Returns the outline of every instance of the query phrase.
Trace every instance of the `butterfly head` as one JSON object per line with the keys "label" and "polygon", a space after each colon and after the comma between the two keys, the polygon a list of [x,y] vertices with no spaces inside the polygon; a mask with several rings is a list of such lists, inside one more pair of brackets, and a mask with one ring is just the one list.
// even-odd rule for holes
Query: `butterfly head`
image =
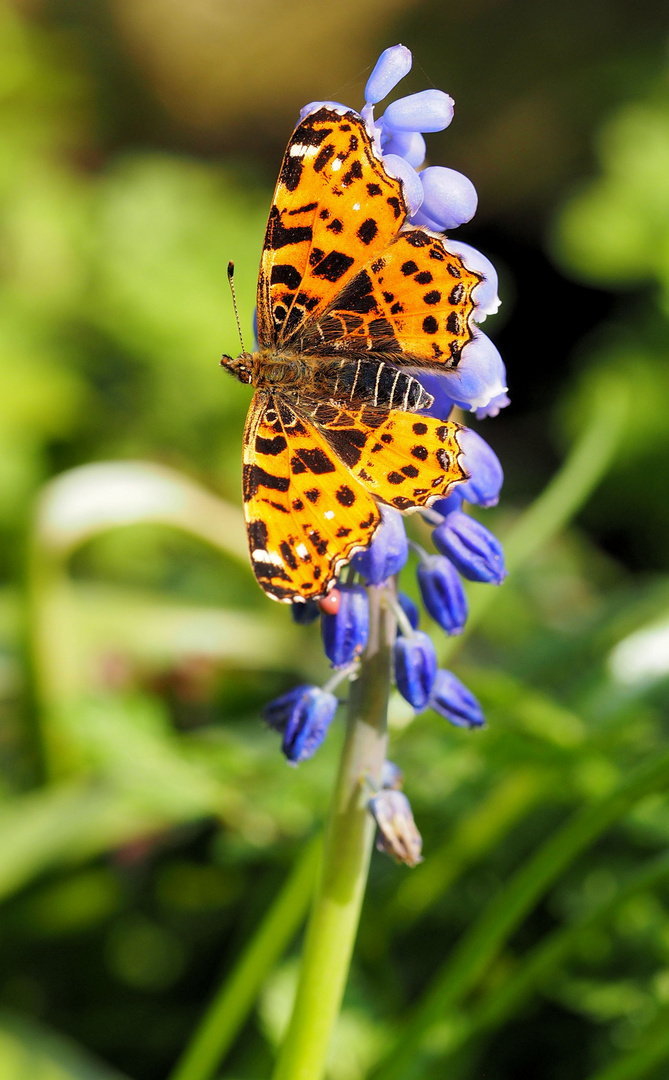
{"label": "butterfly head", "polygon": [[245,352],[234,358],[224,354],[221,359],[220,364],[242,383],[249,384],[253,381],[253,355]]}

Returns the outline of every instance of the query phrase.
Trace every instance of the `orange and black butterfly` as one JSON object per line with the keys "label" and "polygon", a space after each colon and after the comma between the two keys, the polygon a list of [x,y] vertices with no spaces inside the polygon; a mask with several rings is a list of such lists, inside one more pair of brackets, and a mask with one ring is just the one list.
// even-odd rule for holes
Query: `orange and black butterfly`
{"label": "orange and black butterfly", "polygon": [[471,340],[472,291],[482,279],[445,248],[442,234],[410,225],[401,182],[388,174],[359,114],[340,107],[319,106],[296,127],[284,156],[266,231],[258,287],[258,352],[223,358],[221,363],[240,380],[256,387],[244,431],[243,495],[252,565],[261,587],[274,599],[290,603],[325,596],[352,555],[370,544],[381,521],[380,503],[408,512],[429,505],[467,477],[459,460],[458,425],[421,414],[433,400],[407,369],[443,370],[456,368],[463,347]]}

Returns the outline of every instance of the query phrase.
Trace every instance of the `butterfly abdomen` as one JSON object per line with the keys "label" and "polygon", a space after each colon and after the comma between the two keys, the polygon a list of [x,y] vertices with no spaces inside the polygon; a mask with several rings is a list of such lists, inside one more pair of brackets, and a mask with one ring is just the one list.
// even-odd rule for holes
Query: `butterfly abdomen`
{"label": "butterfly abdomen", "polygon": [[397,410],[410,412],[429,408],[433,401],[432,396],[426,392],[418,380],[379,358],[360,357],[354,358],[338,359],[329,363],[321,360],[315,371],[314,386],[318,399],[354,406],[367,406],[384,411]]}

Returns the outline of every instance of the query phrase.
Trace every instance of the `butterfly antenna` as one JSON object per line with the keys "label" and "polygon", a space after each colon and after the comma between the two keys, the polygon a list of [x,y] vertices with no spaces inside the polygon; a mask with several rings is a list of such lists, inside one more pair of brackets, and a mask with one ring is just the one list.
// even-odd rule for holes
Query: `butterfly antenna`
{"label": "butterfly antenna", "polygon": [[234,262],[230,261],[228,264],[227,271],[228,279],[231,291],[234,311],[242,352],[242,353],[246,353],[242,336],[241,327],[238,311],[234,281]]}

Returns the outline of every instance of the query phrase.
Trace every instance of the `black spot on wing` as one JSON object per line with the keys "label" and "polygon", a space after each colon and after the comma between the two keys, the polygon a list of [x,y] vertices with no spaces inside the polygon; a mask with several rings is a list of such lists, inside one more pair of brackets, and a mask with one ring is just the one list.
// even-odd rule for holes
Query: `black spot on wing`
{"label": "black spot on wing", "polygon": [[286,563],[292,570],[296,570],[298,568],[298,564],[289,545],[286,541],[282,541],[280,545],[280,551]]}
{"label": "black spot on wing", "polygon": [[423,271],[415,275],[415,279],[417,283],[423,285],[431,283],[433,279],[433,275],[428,271]]}
{"label": "black spot on wing", "polygon": [[372,242],[378,232],[378,226],[376,222],[373,218],[367,218],[360,226],[357,231],[357,235],[362,242],[366,245]]}
{"label": "black spot on wing", "polygon": [[268,532],[266,524],[263,521],[257,520],[248,522],[247,530],[249,543],[251,550],[267,550]]}
{"label": "black spot on wing", "polygon": [[459,316],[457,312],[453,311],[449,315],[447,319],[446,326],[448,331],[454,334],[459,334],[461,329]]}
{"label": "black spot on wing", "polygon": [[311,202],[300,207],[292,210],[288,211],[288,216],[295,216],[304,213],[309,212],[317,208],[318,204],[317,202]]}
{"label": "black spot on wing", "polygon": [[395,471],[392,471],[387,474],[387,478],[388,482],[394,485],[399,485],[405,481],[405,476]]}
{"label": "black spot on wing", "polygon": [[271,439],[268,439],[258,435],[255,441],[255,448],[258,453],[270,456],[276,456],[281,453],[286,449],[287,445],[286,438],[282,435],[278,435]]}
{"label": "black spot on wing", "polygon": [[407,242],[412,246],[418,248],[424,247],[432,243],[432,238],[424,232],[420,230],[416,230],[414,231],[410,231],[405,234]]}
{"label": "black spot on wing", "polygon": [[276,477],[256,464],[243,466],[243,493],[244,501],[248,501],[257,494],[260,487],[286,492],[290,484],[289,477]]}
{"label": "black spot on wing", "polygon": [[299,185],[303,170],[303,161],[301,157],[297,156],[292,156],[288,153],[284,159],[281,170],[280,176],[280,180],[290,192],[295,191]]}
{"label": "black spot on wing", "polygon": [[313,167],[314,171],[320,172],[335,154],[335,146],[332,144],[326,144],[319,152],[314,160]]}
{"label": "black spot on wing", "polygon": [[308,226],[285,227],[282,222],[277,208],[273,206],[271,210],[268,224],[267,245],[271,250],[277,250],[286,246],[312,240],[312,229]]}
{"label": "black spot on wing", "polygon": [[312,448],[301,448],[296,451],[296,456],[313,474],[322,474],[334,472],[336,467],[330,458],[318,447]]}
{"label": "black spot on wing", "polygon": [[290,289],[297,289],[301,282],[301,276],[294,266],[287,264],[276,264],[271,268],[270,285],[282,284],[285,285]]}
{"label": "black spot on wing", "polygon": [[351,488],[346,485],[342,485],[336,493],[336,499],[342,506],[349,507],[355,503],[355,495]]}
{"label": "black spot on wing", "polygon": [[437,290],[432,290],[423,295],[423,301],[428,305],[434,305],[440,302],[441,298],[441,293]]}
{"label": "black spot on wing", "polygon": [[[422,422],[415,422],[412,427],[413,432],[418,435],[423,435],[427,433],[428,429],[427,425]],[[438,430],[445,433],[446,429],[442,427]],[[440,435],[440,437],[444,437]]]}
{"label": "black spot on wing", "polygon": [[349,467],[356,465],[360,459],[366,440],[365,432],[358,429],[347,429],[329,430],[326,434],[327,440],[340,460]]}
{"label": "black spot on wing", "polygon": [[401,267],[401,271],[404,276],[408,276],[418,271],[418,267],[414,260],[408,260],[403,263]]}
{"label": "black spot on wing", "polygon": [[341,220],[335,217],[326,227],[327,229],[338,235],[343,229],[343,224]]}
{"label": "black spot on wing", "polygon": [[422,327],[423,331],[428,334],[435,334],[438,329],[438,324],[436,318],[433,316],[428,316],[423,320]]}
{"label": "black spot on wing", "polygon": [[411,455],[417,459],[422,461],[426,460],[428,456],[428,452],[425,446],[421,445],[414,445],[411,450]]}
{"label": "black spot on wing", "polygon": [[332,251],[314,266],[313,271],[314,276],[321,277],[333,283],[339,280],[354,262],[354,259],[342,252]]}

